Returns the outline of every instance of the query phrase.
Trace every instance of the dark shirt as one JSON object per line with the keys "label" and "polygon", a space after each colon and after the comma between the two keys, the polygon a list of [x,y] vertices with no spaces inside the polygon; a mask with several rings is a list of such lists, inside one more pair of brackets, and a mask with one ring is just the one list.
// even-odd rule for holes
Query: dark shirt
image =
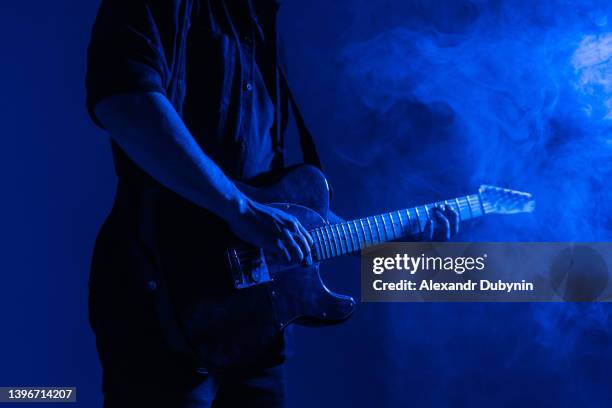
{"label": "dark shirt", "polygon": [[[182,118],[201,148],[232,178],[243,180],[280,165],[282,128],[286,120],[287,97],[281,96],[276,59],[276,3],[272,0],[254,0],[251,8],[248,0],[103,0],[93,30],[88,54],[87,87],[87,105],[92,118],[101,126],[94,113],[93,107],[104,98],[121,93],[158,92],[165,95]],[[104,389],[107,406],[178,406],[208,407],[213,394],[208,390],[210,381],[180,357],[183,351],[170,340],[183,335],[172,326],[166,327],[167,316],[175,316],[147,289],[146,282],[159,273],[141,242],[159,241],[162,263],[166,266],[177,248],[190,248],[189,243],[200,244],[203,234],[220,225],[205,218],[190,217],[197,210],[179,200],[169,200],[171,209],[154,220],[140,198],[142,188],[154,182],[113,142],[115,167],[120,180],[114,208],[97,237],[90,281],[90,317],[104,371]],[[279,337],[253,375],[238,379],[228,378],[218,391],[215,406],[244,406],[244,401],[237,403],[235,399],[247,399],[251,405],[277,406],[270,399],[280,400],[283,394],[282,377],[276,368],[284,359],[284,338]],[[181,280],[180,267],[173,266],[166,275]],[[207,276],[202,273],[206,263],[197,263],[198,276]],[[178,311],[182,294],[173,294]],[[173,397],[169,403],[159,398]]]}
{"label": "dark shirt", "polygon": [[[284,122],[275,115],[281,111],[276,64],[276,14],[278,5],[272,0],[184,0],[103,0],[94,26],[88,52],[87,91],[87,103],[90,114],[99,126],[92,108],[101,100],[112,95],[135,92],[158,92],[165,95],[182,118],[205,153],[215,161],[227,175],[235,179],[244,180],[271,169],[276,153],[280,152],[280,132],[275,124]],[[113,144],[116,170],[120,179],[144,182],[152,181],[121,150],[117,145]]]}

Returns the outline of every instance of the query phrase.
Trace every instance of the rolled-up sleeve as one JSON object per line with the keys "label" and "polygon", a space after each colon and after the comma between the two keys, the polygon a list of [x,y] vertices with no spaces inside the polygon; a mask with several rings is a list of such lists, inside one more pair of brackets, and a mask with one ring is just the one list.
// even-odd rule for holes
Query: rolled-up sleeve
{"label": "rolled-up sleeve", "polygon": [[[166,56],[174,50],[163,49],[168,40],[162,37],[174,34],[167,31],[176,31],[178,27],[163,26],[160,22],[159,10],[155,10],[147,0],[103,0],[95,21],[88,50],[86,82],[86,101],[89,114],[98,126],[103,127],[93,111],[96,104],[105,98],[116,94],[140,92],[155,92],[166,93],[170,74]],[[173,21],[171,15],[164,21]]]}

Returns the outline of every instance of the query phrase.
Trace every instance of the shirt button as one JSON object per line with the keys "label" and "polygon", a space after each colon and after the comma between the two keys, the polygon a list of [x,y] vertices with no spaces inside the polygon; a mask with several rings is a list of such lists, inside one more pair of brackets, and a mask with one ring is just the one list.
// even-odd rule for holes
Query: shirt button
{"label": "shirt button", "polygon": [[253,89],[253,85],[250,83],[246,83],[244,87],[245,90],[249,92],[251,92]]}

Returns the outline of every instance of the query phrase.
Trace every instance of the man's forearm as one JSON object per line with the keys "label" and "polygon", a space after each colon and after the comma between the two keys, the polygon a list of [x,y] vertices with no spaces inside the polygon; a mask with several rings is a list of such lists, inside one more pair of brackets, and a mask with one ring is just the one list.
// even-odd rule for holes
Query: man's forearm
{"label": "man's forearm", "polygon": [[128,156],[146,172],[162,184],[185,198],[225,219],[230,218],[244,210],[247,199],[225,175],[219,167],[208,157],[204,154],[166,97],[158,93],[139,93],[135,94],[116,95],[105,99],[95,107],[95,113],[107,129],[115,142],[126,152]]}

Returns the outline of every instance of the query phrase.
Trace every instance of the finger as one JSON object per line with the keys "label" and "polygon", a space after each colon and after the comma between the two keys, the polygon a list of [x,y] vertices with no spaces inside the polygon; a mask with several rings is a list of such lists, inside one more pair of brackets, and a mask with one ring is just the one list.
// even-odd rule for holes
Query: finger
{"label": "finger", "polygon": [[437,241],[449,241],[450,237],[451,230],[449,220],[445,216],[442,210],[438,206],[434,210],[434,216],[436,227],[434,233],[434,239]]}
{"label": "finger", "polygon": [[298,220],[294,219],[291,223],[291,231],[296,239],[296,240],[301,247],[303,253],[307,255],[310,251],[310,247],[312,242],[312,239],[308,233]]}
{"label": "finger", "polygon": [[430,219],[426,222],[424,230],[422,234],[422,241],[425,242],[431,242],[433,239],[435,224],[433,220]]}
{"label": "finger", "polygon": [[458,234],[460,225],[459,217],[457,212],[450,206],[446,205],[444,209],[444,214],[449,221],[451,229],[451,236],[454,236]]}
{"label": "finger", "polygon": [[276,245],[274,249],[274,256],[275,256],[288,263],[291,262],[291,256],[285,245],[281,239],[277,239]]}
{"label": "finger", "polygon": [[294,238],[295,235],[287,229],[284,229],[282,239],[285,246],[289,252],[290,256],[290,263],[298,263],[302,262],[304,258],[304,254],[298,244]]}
{"label": "finger", "polygon": [[313,246],[314,242],[312,237],[306,228],[305,229],[301,223],[298,223],[300,231],[307,241],[309,246],[309,248]]}
{"label": "finger", "polygon": [[308,240],[302,232],[300,229],[300,233],[296,234],[294,234],[294,238],[296,242],[297,242],[306,258],[310,255],[311,251],[311,247],[308,241]]}

